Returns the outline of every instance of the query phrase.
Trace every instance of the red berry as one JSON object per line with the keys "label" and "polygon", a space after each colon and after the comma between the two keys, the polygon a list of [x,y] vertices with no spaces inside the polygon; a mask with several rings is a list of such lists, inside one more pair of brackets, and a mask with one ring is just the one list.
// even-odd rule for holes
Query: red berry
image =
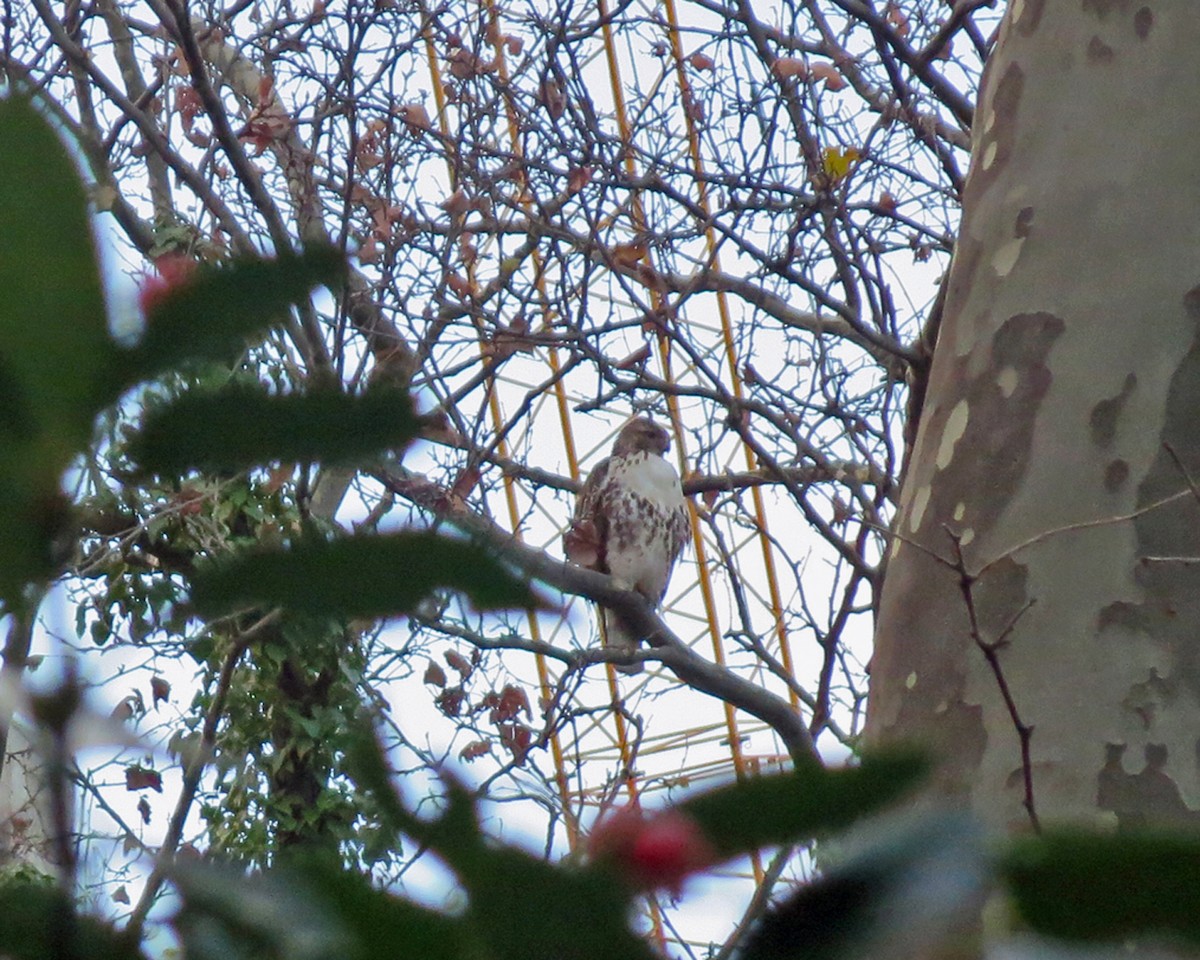
{"label": "red berry", "polygon": [[716,858],[714,850],[696,822],[690,816],[672,809],[648,818],[636,807],[627,807],[615,813],[600,824],[593,833],[589,845],[594,858],[607,862],[632,885],[638,888],[666,887],[677,892],[686,877],[712,864]]}
{"label": "red berry", "polygon": [[138,303],[144,316],[148,316],[166,299],[171,292],[186,284],[195,273],[197,266],[195,261],[182,254],[173,253],[160,256],[155,259],[156,275],[147,275],[143,280],[138,296]]}

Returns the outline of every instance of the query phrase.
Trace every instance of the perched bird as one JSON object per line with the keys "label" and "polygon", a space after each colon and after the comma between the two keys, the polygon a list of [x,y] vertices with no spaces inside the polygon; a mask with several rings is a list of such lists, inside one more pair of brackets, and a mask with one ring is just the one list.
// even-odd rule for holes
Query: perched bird
{"label": "perched bird", "polygon": [[[687,540],[689,517],[678,474],[664,456],[670,445],[669,433],[647,417],[629,419],[618,434],[610,456],[599,463],[588,476],[579,495],[570,528],[564,536],[564,552],[573,563],[616,577],[623,585],[636,590],[657,606],[662,601],[673,566]],[[633,654],[641,639],[612,611],[600,610],[602,637],[606,646]],[[640,672],[640,662],[618,665],[624,673]]]}

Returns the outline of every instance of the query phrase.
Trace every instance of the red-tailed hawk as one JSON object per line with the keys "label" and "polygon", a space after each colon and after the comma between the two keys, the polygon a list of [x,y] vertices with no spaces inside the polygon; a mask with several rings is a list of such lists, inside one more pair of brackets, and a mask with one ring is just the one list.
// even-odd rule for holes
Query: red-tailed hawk
{"label": "red-tailed hawk", "polygon": [[[611,454],[591,471],[580,492],[571,526],[563,538],[567,558],[584,567],[606,573],[639,592],[656,605],[662,601],[673,566],[686,541],[689,530],[689,517],[678,474],[664,456],[670,445],[669,433],[646,417],[629,420],[618,434]],[[641,641],[610,611],[600,610],[602,635],[607,646],[632,653]],[[617,665],[626,674],[641,671],[641,663]]]}

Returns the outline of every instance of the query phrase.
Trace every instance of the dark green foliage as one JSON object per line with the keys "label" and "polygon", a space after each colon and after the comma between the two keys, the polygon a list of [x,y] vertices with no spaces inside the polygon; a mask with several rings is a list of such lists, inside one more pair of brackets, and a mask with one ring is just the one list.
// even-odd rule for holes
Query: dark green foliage
{"label": "dark green foliage", "polygon": [[0,955],[13,960],[56,960],[73,957],[95,960],[142,960],[141,952],[107,924],[94,918],[78,914],[74,907],[50,881],[15,876],[0,880]]}
{"label": "dark green foliage", "polygon": [[220,267],[200,266],[195,276],[168,293],[152,310],[140,342],[122,354],[122,367],[128,384],[153,377],[183,363],[208,360],[231,361],[244,349],[246,340],[262,333],[279,321],[289,305],[305,298],[314,285],[335,286],[345,277],[345,258],[336,250],[318,247],[297,255],[284,250],[273,260],[238,259]]}
{"label": "dark green foliage", "polygon": [[110,376],[117,352],[107,333],[105,309],[80,179],[56,135],[25,100],[0,100],[0,144],[19,145],[19,149],[0,149],[0,496],[0,597],[11,609],[28,581],[43,581],[55,571],[56,543],[67,523],[66,506],[60,491],[60,475],[89,439],[96,411],[116,397],[119,388]]}
{"label": "dark green foliage", "polygon": [[463,592],[479,609],[542,606],[534,590],[479,546],[428,532],[407,531],[390,534],[329,539],[311,534],[288,549],[250,551],[217,561],[195,575],[193,597],[196,607],[205,614],[219,614],[249,603],[277,605],[308,613],[347,617],[381,617],[410,611],[435,588],[447,587]]}
{"label": "dark green foliage", "polygon": [[1018,840],[1003,860],[1002,870],[1021,916],[1036,930],[1055,936],[1080,940],[1121,940],[1149,934],[1172,935],[1192,945],[1200,945],[1200,837],[1195,832],[1174,834],[1145,832],[1102,834],[1080,830],[1058,830]]}
{"label": "dark green foliage", "polygon": [[336,250],[316,249],[297,255],[285,252],[274,260],[240,260],[219,268],[202,267],[196,276],[169,292],[153,310],[141,343],[121,349],[110,337],[83,189],[71,160],[55,133],[26,100],[14,96],[0,101],[0,144],[17,148],[0,150],[0,368],[0,597],[9,608],[19,604],[26,584],[47,581],[62,561],[69,527],[69,509],[60,489],[63,472],[90,441],[96,416],[130,386],[188,360],[230,359],[243,349],[246,337],[264,331],[291,302],[303,298],[314,285],[337,283],[345,272],[344,258]]}
{"label": "dark green foliage", "polygon": [[[815,765],[786,776],[759,778],[706,793],[681,803],[680,808],[690,814],[708,832],[719,854],[730,856],[771,845],[793,842],[798,838],[826,835],[841,830],[906,793],[920,781],[927,767],[919,755],[900,752],[864,758],[860,766],[831,770]],[[761,810],[767,815],[755,817],[744,816],[746,808]]]}
{"label": "dark green foliage", "polygon": [[131,447],[131,454],[146,472],[179,475],[195,469],[211,471],[238,470],[273,461],[342,463],[373,455],[385,449],[400,450],[416,435],[418,424],[408,392],[392,389],[374,389],[357,396],[332,390],[281,396],[253,386],[236,385],[214,393],[192,391],[147,419]]}

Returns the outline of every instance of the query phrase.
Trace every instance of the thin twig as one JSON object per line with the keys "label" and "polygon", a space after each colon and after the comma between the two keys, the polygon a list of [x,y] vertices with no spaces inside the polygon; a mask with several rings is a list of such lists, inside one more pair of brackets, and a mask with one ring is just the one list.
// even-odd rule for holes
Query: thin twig
{"label": "thin twig", "polygon": [[1036,812],[1031,754],[1031,741],[1034,727],[1023,722],[999,660],[999,651],[1007,645],[1011,634],[1017,623],[1036,601],[1031,599],[1015,614],[997,637],[991,641],[985,641],[980,628],[974,596],[974,586],[980,578],[968,572],[963,555],[961,537],[956,531],[945,529],[953,545],[960,588],[968,617],[971,639],[983,654],[993,675],[1019,739],[1024,787],[1023,803],[1035,832],[1041,832],[1040,822]]}
{"label": "thin twig", "polygon": [[131,940],[139,939],[147,916],[165,879],[170,862],[177,849],[206,764],[214,749],[217,728],[223,715],[235,668],[251,642],[264,629],[279,619],[281,611],[275,610],[262,617],[236,638],[224,661],[202,729],[201,742],[186,762],[182,787],[157,859],[137,904],[131,914],[125,931]]}

